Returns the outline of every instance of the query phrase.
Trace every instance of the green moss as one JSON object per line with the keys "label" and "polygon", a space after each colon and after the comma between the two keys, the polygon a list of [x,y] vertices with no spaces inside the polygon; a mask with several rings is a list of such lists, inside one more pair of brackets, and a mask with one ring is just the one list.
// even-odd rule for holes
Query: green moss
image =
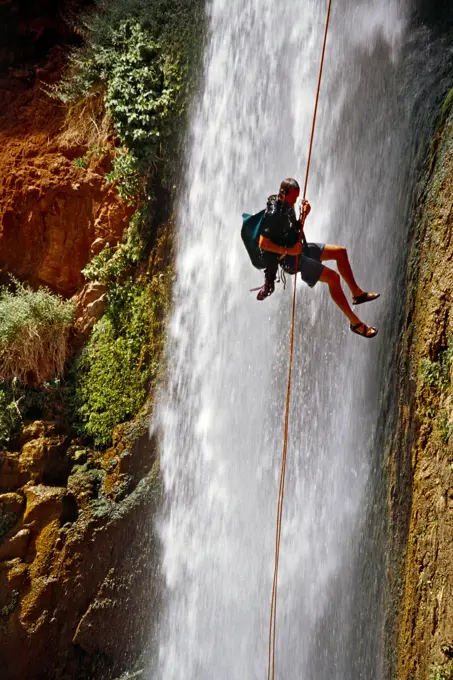
{"label": "green moss", "polygon": [[91,503],[91,508],[93,516],[98,519],[102,519],[107,517],[112,514],[113,510],[113,503],[106,498],[102,497],[97,499]]}
{"label": "green moss", "polygon": [[144,286],[134,283],[123,285],[114,284],[111,289],[109,305],[105,316],[96,324],[89,342],[78,362],[76,390],[76,404],[83,432],[93,438],[96,445],[105,446],[110,445],[114,427],[132,417],[141,409],[157,373],[163,343],[162,322],[166,300],[166,291],[158,279]]}
{"label": "green moss", "polygon": [[444,443],[448,443],[449,440],[453,431],[453,424],[449,420],[447,412],[445,409],[442,409],[439,416],[438,423],[438,428],[439,434],[441,438]]}
{"label": "green moss", "polygon": [[0,543],[4,538],[15,525],[18,521],[20,516],[16,513],[11,512],[7,512],[1,513],[0,511]]}
{"label": "green moss", "polygon": [[115,512],[117,519],[126,516],[135,509],[142,507],[151,503],[155,508],[160,504],[162,497],[162,482],[160,474],[160,466],[158,461],[155,461],[151,470],[144,478],[140,480],[134,490],[115,506]]}
{"label": "green moss", "polygon": [[453,105],[453,87],[448,93],[442,105],[441,110],[441,120],[443,124],[446,120],[448,116]]}
{"label": "green moss", "polygon": [[433,361],[428,358],[423,358],[420,363],[419,370],[419,377],[424,384],[440,391],[444,391],[450,387],[451,383],[450,373],[453,360],[453,339],[449,338],[447,347],[441,350],[438,355],[437,360]]}
{"label": "green moss", "polygon": [[431,668],[431,673],[429,676],[429,680],[453,680],[453,662],[449,662],[441,665],[437,664],[433,664]]}
{"label": "green moss", "polygon": [[0,610],[0,617],[8,617],[14,610],[19,602],[19,593],[17,590],[13,590],[9,603],[4,605]]}

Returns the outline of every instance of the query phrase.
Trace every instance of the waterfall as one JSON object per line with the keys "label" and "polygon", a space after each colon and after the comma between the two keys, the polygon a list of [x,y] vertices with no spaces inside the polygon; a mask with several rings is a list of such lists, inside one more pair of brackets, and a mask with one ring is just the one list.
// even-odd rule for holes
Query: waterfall
{"label": "waterfall", "polygon": [[[326,8],[320,0],[212,0],[208,7],[209,34],[200,99],[194,111],[187,148],[186,186],[179,200],[177,272],[167,348],[168,370],[154,425],[159,431],[166,503],[158,524],[163,548],[164,599],[154,660],[148,676],[162,680],[260,680],[266,676],[268,623],[274,557],[276,508],[282,440],[292,281],[286,291],[279,284],[273,296],[260,303],[249,289],[262,284],[262,274],[252,267],[240,239],[241,212],[257,213],[285,176],[293,176],[303,182]],[[369,342],[351,334],[347,323],[320,282],[313,290],[298,282],[296,340],[286,489],[281,550],[278,610],[277,677],[287,680],[382,678],[379,629],[381,618],[380,583],[383,569],[378,538],[369,537],[366,521],[373,509],[383,452],[377,449],[377,427],[385,364],[392,333],[391,300],[395,296],[406,233],[400,225],[407,202],[405,183],[408,112],[400,85],[401,53],[407,20],[399,0],[334,0],[308,194],[313,209],[305,227],[308,240],[346,245],[359,285],[382,294],[380,300],[358,308],[361,318],[379,327],[378,338]]]}

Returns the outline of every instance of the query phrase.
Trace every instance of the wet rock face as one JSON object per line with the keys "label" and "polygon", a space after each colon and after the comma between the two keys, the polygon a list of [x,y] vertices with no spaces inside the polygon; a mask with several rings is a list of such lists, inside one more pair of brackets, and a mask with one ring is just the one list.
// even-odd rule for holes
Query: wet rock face
{"label": "wet rock face", "polygon": [[438,0],[434,2],[431,0],[416,0],[414,4],[416,16],[421,21],[435,26],[439,26],[443,23],[448,22],[453,22],[453,8],[450,0]]}
{"label": "wet rock face", "polygon": [[414,0],[410,8],[411,14],[410,18],[412,25],[414,31],[424,31],[428,30],[432,38],[432,44],[435,46],[445,40],[447,45],[451,43],[451,36],[453,29],[453,3],[449,0]]}
{"label": "wet rock face", "polygon": [[[160,500],[159,472],[155,457],[155,442],[149,442],[146,427],[139,438],[133,424],[120,427],[115,446],[105,452],[92,452],[64,438],[56,424],[39,421],[30,425],[14,451],[0,453],[0,482],[6,491],[0,494],[0,677],[4,680],[69,680],[110,677],[121,674],[137,657],[145,645],[151,629],[152,608],[157,596],[158,584],[155,574],[158,557],[158,545],[149,519]],[[62,447],[69,467],[65,475],[61,475],[59,459]],[[16,477],[12,478],[7,462],[15,458],[17,465]],[[52,454],[45,464],[38,464],[52,449]],[[59,437],[60,453],[54,452]]]}
{"label": "wet rock face", "polygon": [[421,680],[452,677],[453,611],[453,399],[453,313],[452,277],[453,245],[453,110],[435,135],[432,145],[428,176],[421,190],[414,223],[414,234],[409,257],[406,317],[401,340],[403,388],[398,396],[399,414],[394,449],[389,461],[390,509],[394,513],[392,530],[397,549],[391,557],[396,564],[405,552],[405,562],[393,572],[389,569],[389,582],[394,584],[397,595],[394,605],[399,617],[398,661],[392,677],[402,680]]}

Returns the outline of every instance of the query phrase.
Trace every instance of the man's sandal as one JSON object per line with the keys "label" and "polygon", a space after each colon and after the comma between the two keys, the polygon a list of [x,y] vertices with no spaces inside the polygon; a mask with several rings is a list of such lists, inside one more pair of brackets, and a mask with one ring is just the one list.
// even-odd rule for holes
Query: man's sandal
{"label": "man's sandal", "polygon": [[350,330],[354,333],[361,336],[369,339],[375,337],[377,334],[377,329],[362,322],[357,323],[359,324],[354,325],[350,324]]}
{"label": "man's sandal", "polygon": [[361,295],[353,297],[352,302],[353,305],[357,305],[362,304],[376,299],[381,296],[380,295],[379,293],[369,293],[365,292],[361,294]]}

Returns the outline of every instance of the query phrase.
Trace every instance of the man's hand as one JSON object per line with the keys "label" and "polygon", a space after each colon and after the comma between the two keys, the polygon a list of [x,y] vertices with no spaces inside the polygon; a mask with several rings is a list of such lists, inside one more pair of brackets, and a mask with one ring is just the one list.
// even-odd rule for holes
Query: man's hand
{"label": "man's hand", "polygon": [[311,210],[311,207],[308,201],[309,200],[304,199],[301,205],[301,211],[300,213],[301,221],[305,221],[305,220],[308,216]]}
{"label": "man's hand", "polygon": [[290,248],[289,248],[286,250],[287,254],[295,256],[300,255],[302,251],[302,245],[299,241],[297,244]]}

